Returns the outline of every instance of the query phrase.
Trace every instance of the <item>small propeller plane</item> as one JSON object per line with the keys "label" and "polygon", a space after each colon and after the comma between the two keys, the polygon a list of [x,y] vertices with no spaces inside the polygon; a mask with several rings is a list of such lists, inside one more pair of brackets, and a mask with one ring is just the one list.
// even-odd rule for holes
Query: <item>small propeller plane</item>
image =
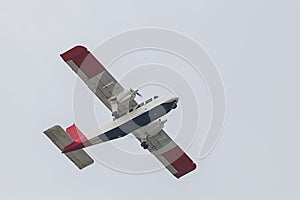
{"label": "small propeller plane", "polygon": [[131,133],[139,140],[142,148],[146,149],[151,153],[177,178],[179,178],[195,169],[196,165],[187,155],[166,133],[163,129],[167,120],[162,117],[177,107],[178,97],[161,97],[155,96],[139,104],[134,100],[136,95],[141,96],[137,90],[129,89],[124,89],[121,85],[95,57],[84,46],[76,46],[60,55],[62,58],[112,113],[113,120],[106,126],[94,137],[88,138],[81,132],[75,124],[72,125],[65,130],[58,125],[54,126],[43,132],[80,170],[92,164],[94,161],[84,150],[86,147],[106,142],[123,137]]}

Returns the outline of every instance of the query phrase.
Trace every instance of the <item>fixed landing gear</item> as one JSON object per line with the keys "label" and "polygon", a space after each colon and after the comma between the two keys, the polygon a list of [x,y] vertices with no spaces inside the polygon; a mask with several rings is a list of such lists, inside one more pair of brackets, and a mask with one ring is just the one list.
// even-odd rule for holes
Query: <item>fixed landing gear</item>
{"label": "fixed landing gear", "polygon": [[141,144],[141,145],[144,149],[148,149],[149,146],[147,142],[145,141],[144,140]]}

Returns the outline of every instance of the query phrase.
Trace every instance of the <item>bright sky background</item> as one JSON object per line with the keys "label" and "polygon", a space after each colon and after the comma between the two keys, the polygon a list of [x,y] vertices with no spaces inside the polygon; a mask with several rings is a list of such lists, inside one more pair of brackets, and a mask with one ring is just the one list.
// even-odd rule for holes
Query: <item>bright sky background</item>
{"label": "bright sky background", "polygon": [[[299,87],[300,5],[298,1],[260,0],[243,1],[233,0],[196,1],[180,0],[161,1],[157,0],[147,1],[136,0],[126,1],[32,1],[7,1],[1,1],[0,12],[1,67],[2,73],[0,88],[1,92],[1,143],[0,199],[7,199],[141,199],[203,199],[207,200],[226,199],[255,199],[259,200],[272,199],[299,199],[300,160],[299,153],[299,128],[300,98]],[[198,165],[197,171],[179,180],[174,179],[167,171],[162,170],[155,173],[136,175],[117,172],[98,163],[82,171],[77,170],[41,132],[55,124],[61,124],[64,128],[73,123],[72,96],[76,77],[58,55],[76,44],[83,44],[91,49],[113,35],[122,31],[145,26],[153,26],[174,29],[191,37],[204,46],[218,67],[223,77],[227,94],[227,116],[222,138],[212,154],[205,160],[198,159],[200,141],[196,141],[195,145],[188,152]]]}

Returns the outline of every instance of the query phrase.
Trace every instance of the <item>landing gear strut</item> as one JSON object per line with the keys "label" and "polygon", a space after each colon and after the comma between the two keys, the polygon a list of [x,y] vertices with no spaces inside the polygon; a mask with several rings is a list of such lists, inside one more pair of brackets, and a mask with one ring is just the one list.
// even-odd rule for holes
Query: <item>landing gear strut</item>
{"label": "landing gear strut", "polygon": [[144,140],[141,144],[141,146],[145,149],[147,149],[149,146],[147,142],[145,141]]}

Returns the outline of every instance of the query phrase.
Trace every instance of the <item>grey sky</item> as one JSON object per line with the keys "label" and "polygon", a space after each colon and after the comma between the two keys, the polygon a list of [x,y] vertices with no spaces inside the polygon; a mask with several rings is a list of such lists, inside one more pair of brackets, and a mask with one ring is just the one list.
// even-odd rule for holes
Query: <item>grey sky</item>
{"label": "grey sky", "polygon": [[[2,143],[1,147],[0,195],[1,199],[89,199],[151,199],[156,198],[181,199],[188,198],[212,200],[217,199],[299,199],[300,195],[298,186],[300,162],[298,153],[300,100],[299,85],[299,62],[300,31],[299,24],[300,6],[297,1],[258,0],[246,1],[231,0],[227,1],[116,1],[44,1],[2,1],[0,9],[1,39],[1,62],[2,74],[0,88],[2,93],[1,98]],[[162,170],[155,173],[136,175],[117,172],[97,163],[83,171],[78,171],[41,132],[56,123],[66,127],[73,123],[72,100],[75,76],[59,57],[60,53],[77,44],[83,44],[91,49],[113,35],[126,30],[144,26],[156,26],[177,30],[191,37],[204,46],[217,65],[223,77],[227,93],[227,116],[222,138],[213,153],[206,160],[197,160],[201,141],[197,140],[188,152],[198,164],[197,171],[179,180],[174,179],[167,171]]]}

